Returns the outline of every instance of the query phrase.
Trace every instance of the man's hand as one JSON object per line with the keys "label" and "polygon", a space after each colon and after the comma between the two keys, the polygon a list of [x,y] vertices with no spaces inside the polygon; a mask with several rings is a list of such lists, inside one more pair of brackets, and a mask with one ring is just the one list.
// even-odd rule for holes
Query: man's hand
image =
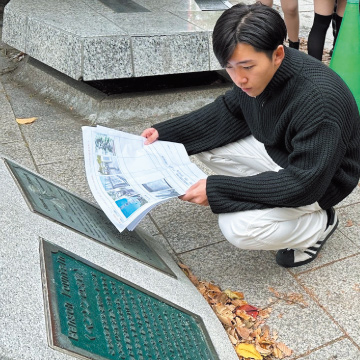
{"label": "man's hand", "polygon": [[159,138],[159,134],[157,130],[154,128],[147,128],[149,129],[145,129],[142,133],[141,136],[145,137],[147,140],[143,143],[146,145],[150,144],[154,142]]}
{"label": "man's hand", "polygon": [[206,193],[206,179],[201,179],[196,183],[189,188],[186,192],[185,195],[178,197],[182,200],[197,204],[204,206],[208,206],[209,204],[208,199]]}

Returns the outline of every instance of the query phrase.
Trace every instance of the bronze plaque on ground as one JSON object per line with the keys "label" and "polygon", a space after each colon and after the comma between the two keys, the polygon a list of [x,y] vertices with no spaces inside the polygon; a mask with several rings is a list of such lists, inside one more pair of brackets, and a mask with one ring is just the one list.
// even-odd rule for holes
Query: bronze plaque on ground
{"label": "bronze plaque on ground", "polygon": [[167,274],[176,277],[174,273],[148,243],[151,241],[151,236],[143,231],[139,230],[130,231],[124,230],[121,234],[109,220],[103,211],[99,208],[75,195],[44,179],[38,175],[6,159],[6,164],[11,171],[28,203],[32,211],[39,213],[86,236],[138,260]]}
{"label": "bronze plaque on ground", "polygon": [[88,359],[161,360],[212,360],[219,359],[205,329],[201,318],[172,304],[156,295],[150,293],[63,249],[41,239],[40,243],[41,263],[48,334],[50,346],[58,350]]}

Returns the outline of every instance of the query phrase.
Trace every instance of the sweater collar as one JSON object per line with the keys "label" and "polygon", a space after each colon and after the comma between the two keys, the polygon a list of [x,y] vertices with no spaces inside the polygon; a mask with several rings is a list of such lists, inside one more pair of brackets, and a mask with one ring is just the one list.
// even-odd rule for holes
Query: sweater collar
{"label": "sweater collar", "polygon": [[300,71],[303,65],[303,60],[299,50],[291,49],[285,46],[284,45],[285,56],[280,66],[267,86],[263,92],[259,95],[257,97],[260,101],[264,100],[284,87],[289,80],[293,77],[296,77]]}

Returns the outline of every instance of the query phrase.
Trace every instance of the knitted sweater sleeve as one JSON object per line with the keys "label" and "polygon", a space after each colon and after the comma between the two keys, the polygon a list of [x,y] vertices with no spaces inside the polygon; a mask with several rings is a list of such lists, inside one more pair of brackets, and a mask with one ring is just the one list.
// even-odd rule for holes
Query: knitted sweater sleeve
{"label": "knitted sweater sleeve", "polygon": [[277,172],[270,171],[247,177],[234,177],[218,175],[209,176],[207,180],[207,195],[213,213],[221,213],[277,207],[297,207],[307,205],[318,201],[327,189],[347,149],[341,140],[341,130],[336,123],[329,121],[323,121],[296,134],[291,141],[293,150],[289,156],[289,166]]}
{"label": "knitted sweater sleeve", "polygon": [[238,94],[239,89],[235,87],[219,97],[213,102],[197,110],[185,115],[168,120],[164,122],[153,125],[159,132],[159,139],[169,141],[183,143],[189,155],[198,153],[212,149],[240,139],[250,135],[250,131],[244,119]]}

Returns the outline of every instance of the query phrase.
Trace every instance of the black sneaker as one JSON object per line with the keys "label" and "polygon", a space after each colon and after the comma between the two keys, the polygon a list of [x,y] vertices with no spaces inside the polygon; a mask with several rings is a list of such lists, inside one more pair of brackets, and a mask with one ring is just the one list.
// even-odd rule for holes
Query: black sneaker
{"label": "black sneaker", "polygon": [[304,250],[296,249],[282,249],[277,252],[276,257],[276,261],[278,265],[285,267],[295,267],[307,264],[314,260],[317,256],[328,238],[333,234],[337,227],[339,222],[336,214],[334,209],[330,208],[327,212],[328,218],[328,223],[323,235],[316,244]]}

